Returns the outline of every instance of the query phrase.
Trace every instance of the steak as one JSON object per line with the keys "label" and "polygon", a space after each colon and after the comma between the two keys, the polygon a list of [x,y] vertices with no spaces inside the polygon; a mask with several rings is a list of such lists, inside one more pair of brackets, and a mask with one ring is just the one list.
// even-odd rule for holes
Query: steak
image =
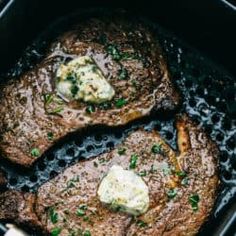
{"label": "steak", "polygon": [[[94,235],[98,236],[107,235],[136,235],[177,235],[195,235],[210,213],[216,200],[219,181],[217,172],[218,150],[215,145],[202,129],[192,122],[186,115],[178,117],[176,122],[177,132],[177,142],[178,150],[173,150],[155,130],[151,132],[140,130],[131,133],[121,144],[111,151],[73,165],[51,180],[42,185],[35,194],[19,192],[11,190],[0,195],[0,219],[14,220],[18,224],[41,228],[45,234],[58,235]],[[148,209],[145,213],[135,217],[118,210],[113,210],[100,202],[97,194],[98,188],[103,178],[112,166],[117,165],[130,170],[131,160],[134,153],[137,157],[133,171],[142,178],[148,187],[150,200]]]}
{"label": "steak", "polygon": [[7,181],[6,180],[5,173],[4,172],[0,170],[0,189],[6,186]]}
{"label": "steak", "polygon": [[[123,125],[131,121],[147,115],[156,110],[169,111],[175,109],[179,101],[179,97],[171,81],[163,55],[155,37],[150,29],[142,21],[127,19],[123,17],[100,17],[84,19],[78,24],[56,39],[49,48],[44,58],[31,70],[17,78],[11,79],[1,88],[0,103],[1,108],[0,119],[0,150],[3,157],[17,164],[29,167],[40,157],[42,153],[63,137],[68,134],[86,126],[98,124],[113,126]],[[115,95],[111,101],[100,104],[92,104],[79,100],[68,101],[59,96],[55,85],[57,70],[63,64],[65,65],[72,60],[84,56],[90,56],[103,75],[114,89]]]}

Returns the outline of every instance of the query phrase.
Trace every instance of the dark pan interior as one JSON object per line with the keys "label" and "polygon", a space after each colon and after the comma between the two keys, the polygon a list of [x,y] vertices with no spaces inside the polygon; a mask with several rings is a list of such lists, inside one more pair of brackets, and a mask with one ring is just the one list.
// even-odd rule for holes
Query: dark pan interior
{"label": "dark pan interior", "polygon": [[[213,50],[214,45],[208,50],[204,54],[194,49],[168,31],[163,30],[162,26],[166,26],[166,21],[160,21],[161,26],[155,24],[155,30],[161,45],[166,55],[171,73],[177,85],[182,92],[183,98],[183,105],[180,111],[185,111],[202,126],[206,128],[212,139],[216,141],[221,151],[220,164],[220,175],[222,183],[218,199],[213,212],[209,220],[202,229],[199,235],[233,235],[235,226],[234,219],[228,225],[227,213],[231,217],[231,211],[235,208],[232,203],[235,201],[236,189],[236,146],[235,91],[236,83],[233,69],[231,74],[208,58],[206,54],[215,59],[214,54],[210,54],[210,50]],[[175,144],[176,132],[173,126],[173,119],[165,119],[158,121],[153,116],[118,129],[112,129],[101,127],[91,128],[81,131],[83,135],[77,133],[69,137],[62,142],[45,153],[44,157],[29,172],[20,171],[7,163],[2,163],[2,168],[6,170],[9,183],[7,187],[27,191],[33,191],[37,190],[38,186],[60,172],[68,165],[83,158],[88,158],[112,148],[124,138],[130,131],[142,126],[148,129],[154,128],[160,132],[175,149]],[[37,62],[41,57],[47,44],[46,42],[48,37],[52,37],[52,33],[57,32],[57,27],[53,26],[54,30],[47,31],[30,47],[25,51],[14,67],[8,63],[13,69],[6,74],[5,78],[18,75],[32,66],[32,62]],[[35,21],[38,28],[37,34],[42,28],[45,28],[46,22],[50,21],[57,16],[54,12],[50,15],[48,11],[54,7],[57,7],[60,14],[69,12],[69,6],[63,10],[58,6],[51,5],[43,12],[44,19],[42,19],[43,23],[39,21]],[[29,29],[29,34],[24,35],[25,38],[21,45],[22,47],[32,39],[36,34],[34,29],[36,25],[28,25]],[[36,9],[37,14],[45,3],[43,0],[42,4],[34,5],[32,9]],[[19,46],[15,54],[11,54],[12,58],[17,57],[17,52],[20,53],[21,49]],[[222,64],[229,69],[233,68],[233,61],[230,65]],[[207,46],[194,44],[202,50]],[[154,13],[152,9],[149,16],[153,20]],[[226,44],[226,52],[219,50],[219,54],[226,53],[228,47]],[[67,20],[59,24],[68,24]],[[221,57],[215,60],[221,63]],[[131,14],[137,14],[136,11],[131,11]],[[146,9],[142,15],[147,15]],[[76,3],[71,1],[72,6]],[[166,8],[165,4],[160,7]],[[157,16],[161,15],[160,11]],[[78,136],[83,138],[78,139]],[[20,7],[16,5],[13,7]]]}

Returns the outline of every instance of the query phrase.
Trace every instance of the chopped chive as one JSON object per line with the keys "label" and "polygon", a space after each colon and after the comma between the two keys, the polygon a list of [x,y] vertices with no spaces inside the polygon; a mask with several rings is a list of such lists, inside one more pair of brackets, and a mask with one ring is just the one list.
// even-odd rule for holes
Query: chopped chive
{"label": "chopped chive", "polygon": [[118,154],[121,155],[125,154],[126,150],[127,149],[123,147],[119,147],[121,148],[118,148]]}
{"label": "chopped chive", "polygon": [[56,228],[53,228],[51,232],[51,236],[56,236],[60,235],[62,229],[58,227],[54,227]]}
{"label": "chopped chive", "polygon": [[54,208],[50,208],[49,213],[50,219],[53,224],[56,224],[58,221],[58,214],[59,213],[55,212]]}
{"label": "chopped chive", "polygon": [[168,198],[173,199],[177,194],[177,190],[175,189],[169,189],[167,192],[167,194]]}
{"label": "chopped chive", "polygon": [[34,157],[39,157],[40,155],[40,150],[37,148],[33,148],[31,151],[31,155]]}
{"label": "chopped chive", "polygon": [[160,154],[162,151],[161,144],[154,144],[151,149],[152,152],[156,154]]}
{"label": "chopped chive", "polygon": [[127,104],[127,101],[123,98],[121,98],[117,100],[115,104],[116,107],[119,108],[120,108]]}
{"label": "chopped chive", "polygon": [[137,154],[132,154],[131,156],[129,168],[131,169],[135,169],[137,164],[138,156]]}
{"label": "chopped chive", "polygon": [[190,196],[189,199],[189,203],[191,204],[193,211],[197,211],[198,209],[198,204],[200,200],[200,198],[198,194],[194,194]]}

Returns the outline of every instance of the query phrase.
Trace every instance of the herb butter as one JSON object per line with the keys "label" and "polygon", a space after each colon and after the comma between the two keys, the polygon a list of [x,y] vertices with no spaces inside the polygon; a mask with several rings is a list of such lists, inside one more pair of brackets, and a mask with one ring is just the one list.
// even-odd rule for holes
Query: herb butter
{"label": "herb butter", "polygon": [[57,71],[57,79],[56,84],[57,92],[63,97],[69,100],[82,100],[85,102],[95,103],[97,104],[109,101],[114,97],[115,93],[113,88],[106,79],[103,75],[102,72],[91,57],[87,56],[82,56],[74,59],[65,65],[61,64]]}
{"label": "herb butter", "polygon": [[124,212],[134,215],[138,215],[142,214],[146,212],[149,206],[149,192],[148,187],[142,179],[142,178],[130,170],[124,170],[121,166],[115,165],[111,167],[111,168],[107,174],[102,180],[98,189],[98,194],[99,198],[102,203],[109,204],[112,209],[118,209]]}

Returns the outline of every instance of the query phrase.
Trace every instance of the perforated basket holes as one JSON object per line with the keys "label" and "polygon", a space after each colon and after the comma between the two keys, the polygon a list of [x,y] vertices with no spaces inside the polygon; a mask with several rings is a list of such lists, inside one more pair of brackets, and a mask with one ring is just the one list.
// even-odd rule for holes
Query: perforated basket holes
{"label": "perforated basket holes", "polygon": [[[221,179],[224,184],[223,189],[220,194],[214,212],[215,218],[223,210],[225,205],[235,196],[236,182],[236,152],[235,148],[236,138],[236,123],[233,105],[235,102],[235,90],[236,86],[234,78],[194,50],[177,39],[171,34],[157,27],[156,29],[159,41],[162,46],[167,59],[172,76],[183,96],[183,102],[182,111],[186,112],[202,126],[205,128],[208,133],[217,144],[221,152],[220,159],[220,175]],[[36,191],[41,184],[53,177],[74,162],[82,158],[89,158],[111,149],[123,140],[126,135],[141,126],[148,130],[155,129],[160,132],[169,144],[176,148],[176,131],[173,125],[174,120],[164,121],[159,121],[156,119],[146,120],[143,122],[136,122],[123,129],[100,129],[86,134],[83,138],[79,139],[75,137],[49,152],[27,173],[20,173],[9,165],[4,166],[7,172],[9,183],[7,187],[27,191]],[[45,42],[38,39],[36,43],[28,48],[26,52],[13,69],[8,73],[8,77],[17,76],[32,66],[32,61],[35,62],[41,58],[45,49]]]}

